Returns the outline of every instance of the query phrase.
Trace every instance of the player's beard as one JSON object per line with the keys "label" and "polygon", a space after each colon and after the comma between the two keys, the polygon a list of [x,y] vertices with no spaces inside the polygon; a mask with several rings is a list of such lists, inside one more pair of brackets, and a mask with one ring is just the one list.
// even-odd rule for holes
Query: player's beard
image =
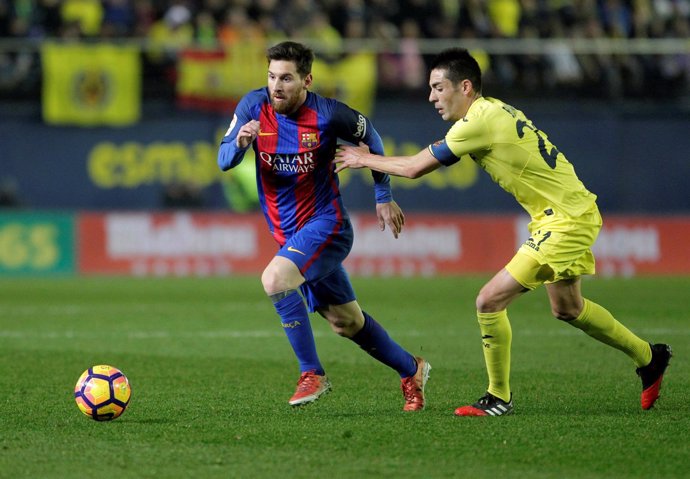
{"label": "player's beard", "polygon": [[299,92],[291,96],[287,96],[283,95],[280,102],[276,102],[273,94],[271,97],[271,104],[275,112],[286,115],[290,114],[297,110],[300,105],[301,98]]}

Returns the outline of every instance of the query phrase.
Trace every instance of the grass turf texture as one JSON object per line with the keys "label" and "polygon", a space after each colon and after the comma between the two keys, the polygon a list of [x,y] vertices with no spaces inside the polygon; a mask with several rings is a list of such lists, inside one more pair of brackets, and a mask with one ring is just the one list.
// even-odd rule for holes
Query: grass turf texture
{"label": "grass turf texture", "polygon": [[[688,447],[689,335],[687,296],[690,278],[599,279],[584,281],[583,293],[611,310],[623,323],[648,340],[673,344],[675,356],[665,378],[662,397],[652,411],[642,411],[639,405],[640,382],[628,357],[551,318],[544,289],[528,294],[512,305],[514,415],[501,418],[455,418],[453,408],[477,399],[487,386],[473,299],[485,278],[391,279],[354,279],[361,305],[387,328],[391,335],[412,353],[424,355],[434,367],[427,388],[428,408],[421,413],[403,413],[398,376],[331,331],[321,318],[312,317],[319,352],[335,389],[318,402],[298,410],[287,406],[298,376],[296,364],[269,300],[265,298],[257,278],[195,279],[68,278],[64,279],[0,279],[0,476],[16,478],[112,477],[279,478],[323,477],[336,478],[462,477],[473,478],[612,478],[689,477],[690,452]],[[116,421],[100,424],[81,415],[73,401],[73,387],[83,369],[103,362],[124,370],[134,390],[128,410]]]}

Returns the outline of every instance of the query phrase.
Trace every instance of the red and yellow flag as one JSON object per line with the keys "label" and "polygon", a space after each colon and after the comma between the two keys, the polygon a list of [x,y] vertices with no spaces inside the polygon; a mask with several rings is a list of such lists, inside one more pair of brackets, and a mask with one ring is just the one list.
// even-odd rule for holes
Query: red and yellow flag
{"label": "red and yellow flag", "polygon": [[263,46],[248,42],[239,42],[225,49],[204,50],[200,49],[188,49],[181,52],[178,58],[177,97],[179,106],[195,108],[207,111],[230,112],[242,96],[249,91],[266,84],[266,61]]}

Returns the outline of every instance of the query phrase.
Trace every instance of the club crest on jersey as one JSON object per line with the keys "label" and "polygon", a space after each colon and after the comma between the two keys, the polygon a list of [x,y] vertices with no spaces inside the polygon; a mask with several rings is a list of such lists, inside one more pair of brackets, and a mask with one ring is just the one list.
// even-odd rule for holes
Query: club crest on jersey
{"label": "club crest on jersey", "polygon": [[301,145],[303,148],[307,148],[311,149],[317,146],[319,142],[318,135],[316,132],[306,132],[301,134]]}

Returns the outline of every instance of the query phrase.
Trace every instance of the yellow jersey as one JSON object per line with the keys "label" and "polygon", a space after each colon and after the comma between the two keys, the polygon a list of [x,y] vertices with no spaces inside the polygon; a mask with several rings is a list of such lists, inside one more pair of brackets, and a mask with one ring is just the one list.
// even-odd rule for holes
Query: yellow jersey
{"label": "yellow jersey", "polygon": [[589,210],[596,201],[596,195],[587,190],[576,174],[572,165],[566,158],[549,140],[546,134],[540,130],[519,110],[497,99],[480,96],[470,107],[465,117],[455,122],[446,135],[444,139],[429,146],[430,151],[434,157],[447,167],[467,155],[487,172],[496,183],[513,196],[535,221],[553,215],[575,218]]}

